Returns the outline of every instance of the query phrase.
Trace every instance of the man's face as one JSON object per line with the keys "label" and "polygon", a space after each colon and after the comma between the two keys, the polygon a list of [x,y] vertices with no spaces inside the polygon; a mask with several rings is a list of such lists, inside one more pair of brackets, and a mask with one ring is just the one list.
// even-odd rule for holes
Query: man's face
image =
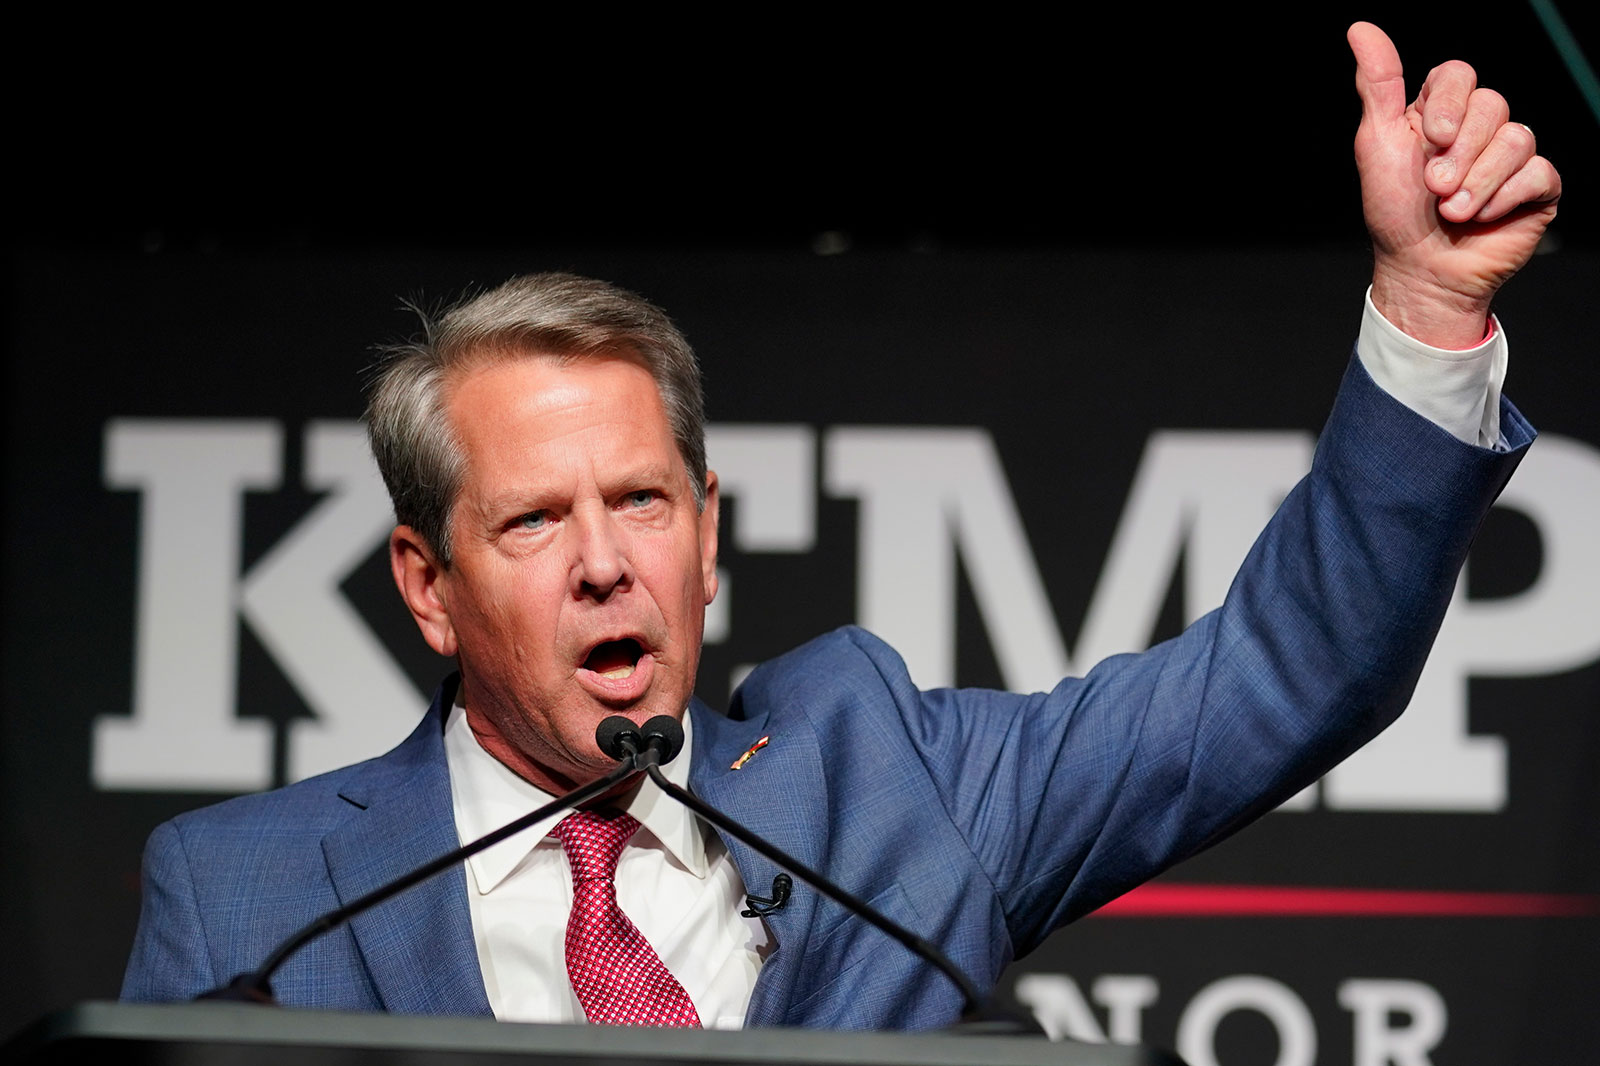
{"label": "man's face", "polygon": [[[705,608],[716,592],[717,502],[714,476],[701,513],[654,383],[642,365],[625,357],[584,358],[565,364],[526,356],[468,371],[453,384],[446,411],[461,445],[466,470],[452,515],[453,561],[448,571],[430,566],[422,611],[402,577],[405,527],[391,541],[398,581],[434,649],[459,656],[467,716],[484,748],[538,786],[558,792],[592,779],[613,765],[594,744],[595,728],[608,715],[623,713],[640,724],[659,713],[681,718],[692,692],[700,652]],[[408,557],[420,566],[427,553],[412,550]]]}

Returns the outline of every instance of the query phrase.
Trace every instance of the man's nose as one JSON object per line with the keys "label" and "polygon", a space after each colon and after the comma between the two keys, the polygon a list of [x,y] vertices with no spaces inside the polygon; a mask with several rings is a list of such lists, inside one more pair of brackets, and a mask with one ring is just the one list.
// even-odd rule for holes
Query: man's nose
{"label": "man's nose", "polygon": [[633,579],[623,540],[610,510],[599,509],[572,516],[576,537],[575,554],[571,571],[573,595],[603,600],[614,592],[627,587]]}

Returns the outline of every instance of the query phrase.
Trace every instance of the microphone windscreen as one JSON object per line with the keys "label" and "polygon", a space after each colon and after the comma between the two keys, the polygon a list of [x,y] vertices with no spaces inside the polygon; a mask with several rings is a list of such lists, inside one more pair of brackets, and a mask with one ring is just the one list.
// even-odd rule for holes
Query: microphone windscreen
{"label": "microphone windscreen", "polygon": [[[596,742],[601,752],[614,759],[620,759],[627,754],[621,742],[624,735],[632,733],[637,741],[639,729],[632,720],[620,715],[606,717],[597,727]],[[681,745],[681,727],[679,741]]]}
{"label": "microphone windscreen", "polygon": [[659,741],[660,763],[670,762],[681,751],[684,741],[684,733],[681,723],[676,719],[667,715],[658,715],[645,723],[641,730],[647,745],[652,745]]}

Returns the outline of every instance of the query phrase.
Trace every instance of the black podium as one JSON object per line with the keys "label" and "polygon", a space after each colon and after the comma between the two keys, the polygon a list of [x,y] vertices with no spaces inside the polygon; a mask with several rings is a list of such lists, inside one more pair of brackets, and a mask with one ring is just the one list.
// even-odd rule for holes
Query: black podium
{"label": "black podium", "polygon": [[1047,1041],[1036,1037],[827,1032],[787,1029],[724,1031],[498,1023],[490,1020],[293,1010],[224,1003],[144,1005],[85,1003],[38,1021],[0,1047],[0,1061],[29,1066],[86,1062],[155,1066],[487,1066],[517,1062],[553,1066],[679,1066],[689,1063],[751,1066],[1184,1066],[1176,1056],[1146,1048]]}

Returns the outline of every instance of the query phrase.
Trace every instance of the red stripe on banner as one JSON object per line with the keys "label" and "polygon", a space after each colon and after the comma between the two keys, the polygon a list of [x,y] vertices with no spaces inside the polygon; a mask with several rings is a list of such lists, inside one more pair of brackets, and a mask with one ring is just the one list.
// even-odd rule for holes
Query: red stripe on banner
{"label": "red stripe on banner", "polygon": [[1600,895],[1437,891],[1268,886],[1180,884],[1148,884],[1132,891],[1093,912],[1096,917],[1298,916],[1339,917],[1395,916],[1444,917],[1572,917],[1600,915]]}

